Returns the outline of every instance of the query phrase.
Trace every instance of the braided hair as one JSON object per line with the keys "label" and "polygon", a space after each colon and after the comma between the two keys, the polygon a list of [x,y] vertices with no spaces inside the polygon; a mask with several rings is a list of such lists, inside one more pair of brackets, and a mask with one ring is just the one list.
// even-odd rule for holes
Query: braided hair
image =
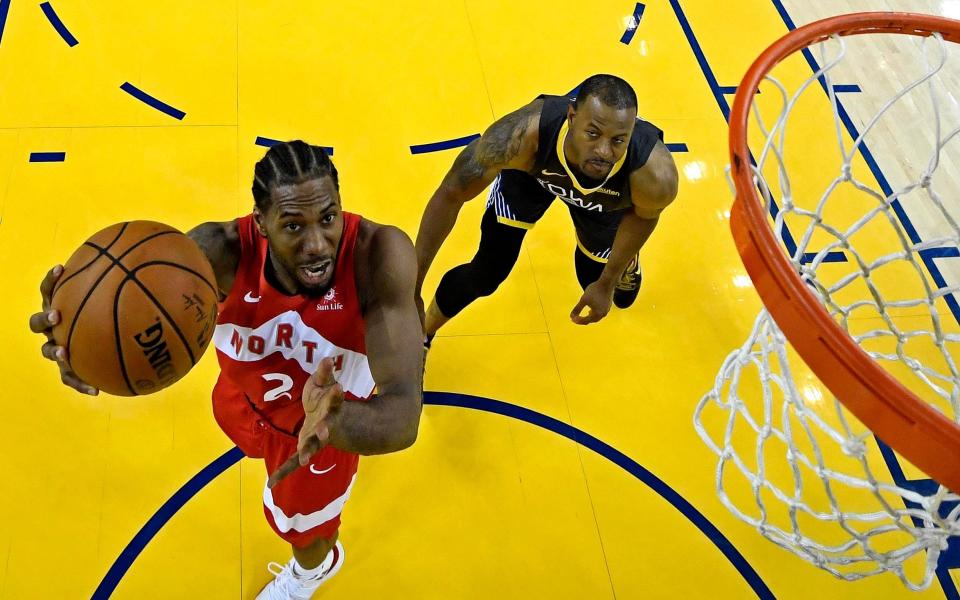
{"label": "braided hair", "polygon": [[335,188],[339,191],[338,172],[323,147],[308,144],[301,140],[287,141],[272,146],[255,166],[252,192],[256,207],[265,212],[270,206],[270,190],[274,187],[284,185],[292,185],[328,176],[332,178]]}

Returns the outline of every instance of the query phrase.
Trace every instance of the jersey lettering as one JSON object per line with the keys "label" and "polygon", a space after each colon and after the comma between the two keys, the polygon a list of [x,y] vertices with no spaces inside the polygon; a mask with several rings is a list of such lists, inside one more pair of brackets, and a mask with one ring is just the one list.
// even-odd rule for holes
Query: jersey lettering
{"label": "jersey lettering", "polygon": [[288,399],[292,399],[292,395],[288,392],[293,388],[293,378],[283,373],[268,373],[261,376],[266,382],[279,381],[279,385],[265,392],[263,398],[264,402],[274,401],[284,396]]}
{"label": "jersey lettering", "polygon": [[548,191],[567,203],[590,211],[603,212],[603,208],[601,204],[579,198],[574,195],[573,191],[551,183],[539,178],[535,179]]}

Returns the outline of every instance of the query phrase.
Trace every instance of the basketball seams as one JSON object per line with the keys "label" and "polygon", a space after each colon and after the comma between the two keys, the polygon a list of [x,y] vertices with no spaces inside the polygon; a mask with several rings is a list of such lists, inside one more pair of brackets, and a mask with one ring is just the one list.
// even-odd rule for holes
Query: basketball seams
{"label": "basketball seams", "polygon": [[[164,230],[150,235],[139,241],[126,250],[119,257],[115,257],[108,252],[106,248],[102,248],[88,241],[84,243],[96,249],[102,253],[101,255],[113,260],[113,264],[105,269],[90,287],[84,297],[81,301],[75,313],[64,345],[69,349],[74,331],[83,309],[95,290],[114,267],[118,265],[120,260],[133,250],[149,240],[165,234],[180,233],[175,230]],[[129,225],[129,222],[123,225]],[[116,313],[113,318],[116,319]]]}
{"label": "basketball seams", "polygon": [[123,347],[119,328],[118,309],[122,291],[124,287],[130,280],[125,277],[117,287],[113,304],[113,309],[114,335],[116,347],[116,352],[120,366],[121,372],[125,382],[132,395],[137,395],[137,391],[133,387],[128,374],[124,358]]}
{"label": "basketball seams", "polygon": [[177,324],[167,311],[165,307],[161,305],[151,291],[137,279],[135,274],[129,272],[128,276],[141,290],[167,320],[180,339],[190,358],[192,366],[196,364],[196,359],[189,343]]}
{"label": "basketball seams", "polygon": [[[121,323],[120,304],[128,302],[122,294],[126,291],[129,298],[131,291],[127,290],[126,284],[132,281],[143,295],[135,304],[148,312],[150,303],[173,330],[190,360],[191,369],[196,364],[200,355],[194,351],[186,334],[191,331],[189,323],[179,324],[173,317],[175,300],[168,310],[149,286],[165,285],[162,267],[175,269],[179,272],[185,273],[204,283],[199,288],[193,287],[202,297],[204,285],[213,295],[211,301],[215,311],[218,294],[217,287],[211,283],[212,277],[202,274],[200,270],[209,270],[198,264],[195,268],[167,260],[153,260],[128,267],[122,262],[135,250],[140,249],[142,255],[144,244],[162,236],[181,232],[174,230],[157,231],[133,243],[121,253],[111,251],[125,236],[125,232],[133,231],[136,221],[122,224],[119,231],[107,245],[88,240],[83,245],[97,251],[96,256],[89,260],[77,271],[59,283],[54,293],[81,271],[89,271],[92,265],[104,257],[111,261],[93,281],[80,300],[74,313],[67,332],[65,345],[70,348],[74,335],[86,340],[86,326],[78,327],[79,322],[86,310],[87,304],[96,305],[106,301],[105,309],[110,310],[109,297],[95,296],[96,291],[113,272],[114,267],[119,267],[122,274],[118,282],[116,275],[106,287],[110,288],[116,285],[112,306],[112,315],[103,315],[113,319],[113,334],[119,368],[123,383],[121,389],[125,388],[131,395],[139,395],[134,379],[138,369],[133,363],[127,364],[127,358],[133,361],[134,357],[124,355],[126,336],[130,323]],[[139,278],[141,270],[153,266],[160,267],[159,280],[152,276],[143,281]],[[188,251],[183,257],[188,263],[196,262],[196,258]],[[189,285],[190,277],[180,277],[183,283]],[[182,248],[182,244],[176,243],[172,248]],[[70,296],[75,298],[75,292],[70,292]],[[163,298],[168,304],[171,299]]]}
{"label": "basketball seams", "polygon": [[[116,261],[115,265],[122,269],[126,274],[123,281],[120,286],[124,285],[128,281],[133,281],[161,313],[174,330],[186,349],[191,361],[191,365],[196,365],[196,360],[188,342],[177,324],[162,304],[158,302],[156,298],[150,290],[137,279],[135,273],[138,268],[131,270],[110,255],[106,254]],[[117,322],[117,315],[115,311],[114,316],[114,321]]]}
{"label": "basketball seams", "polygon": [[215,295],[218,295],[218,291],[203,275],[192,269],[181,264],[160,260],[155,260],[142,263],[133,269],[133,273],[149,266],[159,265],[166,266],[181,270],[192,274],[202,281]]}
{"label": "basketball seams", "polygon": [[[130,222],[125,222],[113,240],[103,249],[97,248],[98,254],[85,265],[73,273],[70,274],[66,279],[59,281],[52,293],[53,296],[62,286],[88,268],[96,262],[100,258],[121,238],[129,223]],[[84,245],[93,245],[85,243]]]}

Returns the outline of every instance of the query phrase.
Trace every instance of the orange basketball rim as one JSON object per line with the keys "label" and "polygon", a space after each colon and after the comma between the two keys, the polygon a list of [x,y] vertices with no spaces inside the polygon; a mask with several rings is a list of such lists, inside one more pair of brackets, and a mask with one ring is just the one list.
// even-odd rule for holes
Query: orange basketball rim
{"label": "orange basketball rim", "polygon": [[960,425],[950,420],[909,390],[871,358],[829,315],[819,300],[804,282],[777,240],[755,182],[747,136],[749,114],[754,95],[764,77],[783,59],[807,47],[836,35],[891,33],[927,37],[937,33],[949,42],[960,42],[960,21],[927,15],[890,12],[869,12],[850,14],[818,21],[794,30],[771,46],[754,61],[739,86],[731,112],[729,141],[731,173],[736,189],[736,198],[731,213],[731,227],[741,259],[767,309],[802,359],[838,399],[882,440],[931,477],[955,492],[960,493],[960,461],[954,460],[960,453]]}

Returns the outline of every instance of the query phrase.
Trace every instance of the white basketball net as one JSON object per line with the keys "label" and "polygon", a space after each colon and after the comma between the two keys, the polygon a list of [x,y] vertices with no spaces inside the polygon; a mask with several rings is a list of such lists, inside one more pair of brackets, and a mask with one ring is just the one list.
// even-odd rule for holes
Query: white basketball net
{"label": "white basketball net", "polygon": [[[752,108],[764,142],[754,146],[756,184],[769,209],[772,201],[781,205],[772,227],[781,236],[786,228],[797,238],[792,261],[804,280],[816,291],[830,315],[877,361],[915,393],[955,421],[960,413],[960,376],[956,363],[960,329],[945,300],[960,289],[960,279],[945,271],[939,286],[921,252],[941,256],[960,246],[960,182],[945,150],[958,154],[960,142],[948,146],[960,130],[945,123],[955,106],[944,92],[946,67],[960,64],[949,57],[956,49],[938,36],[924,40],[904,35],[868,35],[855,38],[896,38],[917,57],[919,77],[861,116],[853,115],[861,134],[852,143],[839,114],[840,106],[830,77],[845,75],[839,67],[855,41],[836,37],[818,45],[820,70],[801,85],[791,97],[779,80],[768,77]],[[960,497],[931,482],[922,491],[894,476],[871,432],[841,405],[798,358],[768,312],[762,309],[745,344],[725,359],[712,390],[699,402],[693,422],[701,438],[719,458],[715,477],[719,499],[737,517],[753,526],[767,539],[848,581],[890,570],[914,591],[928,587],[949,536],[960,534]],[[813,174],[814,184],[800,182],[805,161],[831,153],[829,141],[787,147],[787,139],[804,137],[811,125],[803,116],[787,121],[797,106],[821,104],[828,98],[834,116],[830,134],[838,141],[841,166],[836,172]],[[885,121],[904,119],[901,110],[915,116],[907,124],[912,142],[931,150],[921,156],[914,151],[891,168],[902,182],[890,177],[893,195],[881,192],[862,158],[862,148],[902,143]],[[895,209],[895,201],[910,215],[927,214],[920,241],[913,240]],[[908,480],[926,477],[900,458]],[[829,94],[825,95],[816,78],[825,76]],[[916,117],[919,105],[932,116]],[[831,262],[842,251],[847,262]],[[795,177],[793,192],[787,170]]]}

